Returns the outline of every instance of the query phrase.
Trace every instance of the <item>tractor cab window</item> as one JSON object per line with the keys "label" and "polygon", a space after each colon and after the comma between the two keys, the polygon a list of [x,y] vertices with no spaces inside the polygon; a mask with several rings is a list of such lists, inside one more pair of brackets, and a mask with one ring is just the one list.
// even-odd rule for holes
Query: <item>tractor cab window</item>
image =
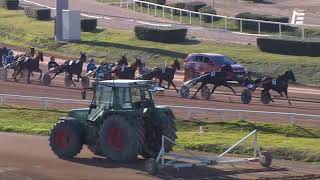
{"label": "tractor cab window", "polygon": [[130,88],[118,88],[116,89],[117,93],[116,91],[116,96],[117,100],[115,101],[116,105],[115,103],[116,108],[125,109],[132,108],[131,104],[132,100],[131,99],[131,95]]}
{"label": "tractor cab window", "polygon": [[98,85],[96,88],[95,92],[94,90],[94,100],[93,98],[92,104],[96,104],[96,108],[92,109],[90,113],[88,115],[88,120],[94,121],[104,109],[108,109],[112,106],[113,98],[113,94],[112,87],[102,86],[104,85]]}

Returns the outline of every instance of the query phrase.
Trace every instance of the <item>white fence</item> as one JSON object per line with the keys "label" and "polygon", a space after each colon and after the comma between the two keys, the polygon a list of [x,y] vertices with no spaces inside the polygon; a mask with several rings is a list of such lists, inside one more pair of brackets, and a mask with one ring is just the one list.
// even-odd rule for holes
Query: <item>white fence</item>
{"label": "white fence", "polygon": [[[320,29],[320,25],[304,24],[297,24],[285,23],[269,21],[258,20],[238,18],[219,15],[214,15],[205,13],[201,13],[194,11],[187,10],[164,5],[161,5],[144,1],[136,0],[132,0],[124,1],[126,0],[121,0],[120,7],[124,6],[128,8],[132,8],[134,11],[138,11],[143,13],[145,7],[148,15],[153,15],[159,17],[165,18],[166,11],[170,13],[170,18],[168,19],[174,20],[174,11],[179,13],[179,23],[186,24],[182,23],[183,19],[183,14],[187,14],[189,18],[188,24],[193,25],[194,17],[198,17],[197,24],[201,24],[200,25],[204,24],[201,20],[205,17],[211,17],[211,24],[213,28],[214,26],[214,19],[218,18],[224,20],[224,30],[234,31],[236,30],[228,28],[228,22],[230,20],[239,22],[239,32],[242,33],[244,32],[243,24],[246,22],[252,22],[257,23],[258,28],[254,34],[261,35],[263,34],[268,35],[277,35],[274,33],[263,32],[263,29],[261,29],[261,24],[273,24],[279,27],[278,30],[278,36],[293,36],[291,35],[284,35],[284,31],[287,27],[291,27],[298,28],[301,32],[301,38],[303,39],[307,38],[306,36],[305,29],[309,28],[312,29]],[[319,37],[317,37],[312,39],[318,39]],[[151,11],[154,11],[153,14],[151,14]],[[137,5],[137,3],[140,4],[141,5]],[[216,29],[220,27],[215,27]],[[159,12],[160,9],[160,14]]]}
{"label": "white fence", "polygon": [[[205,108],[201,107],[180,106],[173,105],[164,105],[171,108],[179,112],[183,111],[182,116],[188,120],[193,119],[193,117],[203,113],[205,117],[206,116],[211,113],[215,113],[214,117],[223,121],[227,120],[238,119],[247,119],[251,116],[257,117],[261,117],[261,120],[272,120],[271,116],[275,116],[276,120],[286,120],[291,124],[308,122],[309,123],[320,122],[320,115],[306,114],[293,113],[285,112],[280,112],[258,111],[253,110],[231,109]],[[60,103],[70,104],[74,103],[79,104],[84,104],[87,108],[91,100],[85,100],[69,99],[46,97],[29,96],[6,94],[0,94],[0,105],[5,105],[7,101],[13,100],[18,101],[27,101],[27,103],[34,102],[39,102],[43,103],[43,108],[48,109],[49,103],[55,103],[62,104]],[[200,119],[206,119],[206,117]]]}

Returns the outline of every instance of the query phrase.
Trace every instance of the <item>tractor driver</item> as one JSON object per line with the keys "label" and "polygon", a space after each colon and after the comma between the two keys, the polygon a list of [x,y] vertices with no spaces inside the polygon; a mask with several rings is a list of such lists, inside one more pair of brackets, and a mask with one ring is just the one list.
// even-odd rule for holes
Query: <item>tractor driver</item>
{"label": "tractor driver", "polygon": [[59,67],[59,65],[56,61],[55,63],[55,57],[53,56],[49,58],[51,59],[50,60],[48,64],[48,70],[50,70],[52,68]]}

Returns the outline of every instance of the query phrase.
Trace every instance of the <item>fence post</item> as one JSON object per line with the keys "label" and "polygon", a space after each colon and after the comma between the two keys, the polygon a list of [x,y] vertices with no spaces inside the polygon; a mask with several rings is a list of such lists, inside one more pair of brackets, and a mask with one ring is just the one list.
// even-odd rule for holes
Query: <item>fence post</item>
{"label": "fence post", "polygon": [[190,21],[190,26],[192,23],[192,13],[193,12],[189,11]]}
{"label": "fence post", "polygon": [[173,9],[171,9],[171,20],[173,20]]}
{"label": "fence post", "polygon": [[258,33],[260,36],[261,32],[261,24],[259,20],[258,22]]}
{"label": "fence post", "polygon": [[2,106],[4,103],[4,96],[0,96],[0,105]]}
{"label": "fence post", "polygon": [[48,98],[45,98],[44,101],[44,109],[47,110],[48,108]]}
{"label": "fence post", "polygon": [[133,9],[135,12],[136,8],[136,4],[134,0],[133,2]]}
{"label": "fence post", "polygon": [[203,14],[199,13],[200,25],[201,27],[202,23],[202,15]]}
{"label": "fence post", "polygon": [[243,32],[243,28],[242,19],[240,19],[240,32],[242,33]]}
{"label": "fence post", "polygon": [[180,24],[182,21],[182,11],[180,9]]}
{"label": "fence post", "polygon": [[164,7],[162,7],[162,13],[163,19],[165,15],[164,8]]}
{"label": "fence post", "polygon": [[280,38],[282,36],[281,23],[279,23],[279,32]]}
{"label": "fence post", "polygon": [[147,6],[147,13],[149,16],[149,10],[150,12],[149,7],[149,3]]}
{"label": "fence post", "polygon": [[126,4],[127,4],[127,9],[129,9],[129,2],[131,1],[128,0]]}
{"label": "fence post", "polygon": [[155,4],[154,8],[155,6],[155,18],[157,15],[157,6]]}
{"label": "fence post", "polygon": [[305,30],[303,25],[301,31],[302,29],[302,39],[306,38],[305,37]]}
{"label": "fence post", "polygon": [[224,25],[225,27],[224,28],[226,32],[227,30],[227,18],[224,18]]}
{"label": "fence post", "polygon": [[142,4],[140,1],[140,9],[141,13],[143,13]]}
{"label": "fence post", "polygon": [[211,15],[211,24],[213,28],[213,15]]}
{"label": "fence post", "polygon": [[187,113],[186,121],[187,120],[191,120],[192,116],[192,111],[190,109]]}

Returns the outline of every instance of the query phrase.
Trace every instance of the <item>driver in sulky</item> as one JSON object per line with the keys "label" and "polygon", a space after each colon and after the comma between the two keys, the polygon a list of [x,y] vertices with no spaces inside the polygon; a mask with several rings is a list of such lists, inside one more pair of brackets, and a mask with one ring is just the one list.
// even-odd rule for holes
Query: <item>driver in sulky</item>
{"label": "driver in sulky", "polygon": [[51,59],[50,60],[48,64],[48,70],[51,70],[49,69],[57,67],[60,65],[56,62],[55,61],[55,57],[53,56],[49,58]]}

